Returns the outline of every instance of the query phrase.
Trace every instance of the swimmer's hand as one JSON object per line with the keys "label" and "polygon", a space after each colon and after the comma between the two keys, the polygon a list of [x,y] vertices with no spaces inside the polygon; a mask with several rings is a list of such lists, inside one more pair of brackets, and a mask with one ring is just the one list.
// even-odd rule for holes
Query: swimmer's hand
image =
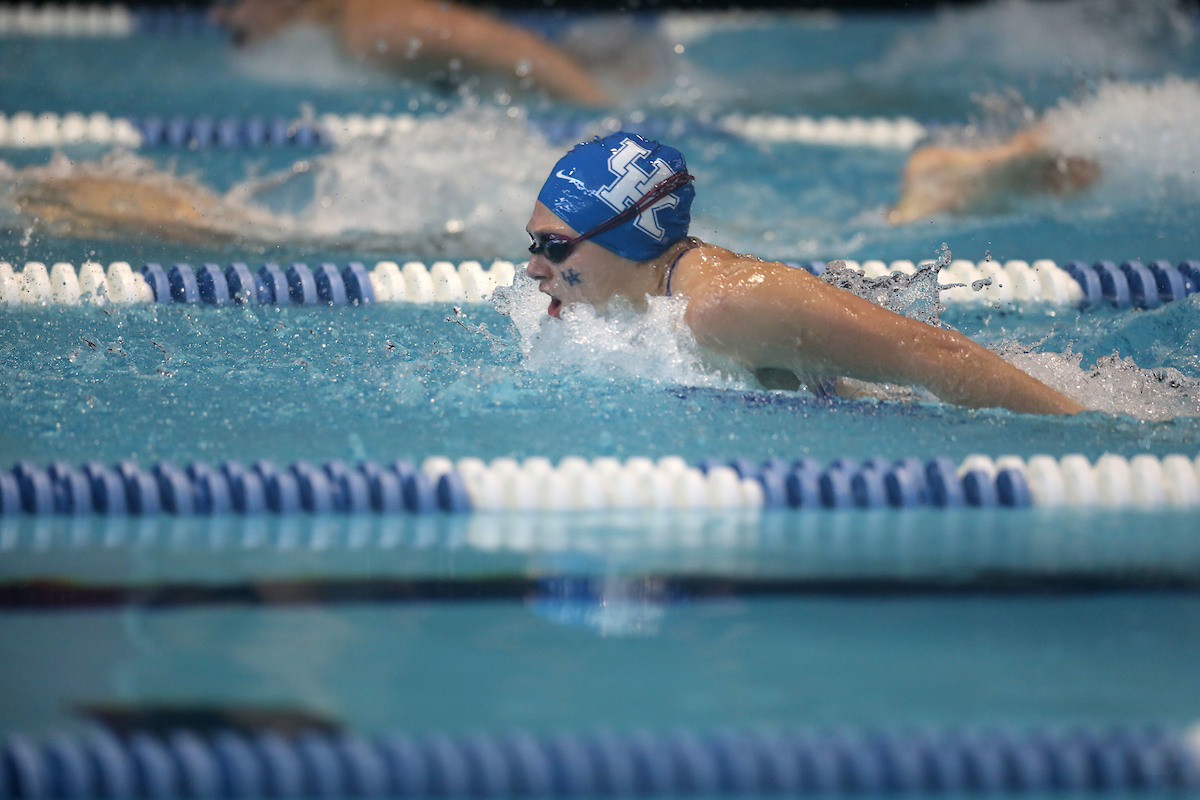
{"label": "swimmer's hand", "polygon": [[855,295],[821,281],[804,270],[736,255],[719,247],[705,246],[687,254],[675,271],[675,286],[690,299],[685,318],[700,343],[732,357],[753,369],[785,369],[797,374],[833,374],[871,382],[921,386],[945,401],[971,407],[1003,407],[1023,413],[1078,413],[1084,407],[1013,366],[996,354],[956,332],[933,327],[893,313]]}

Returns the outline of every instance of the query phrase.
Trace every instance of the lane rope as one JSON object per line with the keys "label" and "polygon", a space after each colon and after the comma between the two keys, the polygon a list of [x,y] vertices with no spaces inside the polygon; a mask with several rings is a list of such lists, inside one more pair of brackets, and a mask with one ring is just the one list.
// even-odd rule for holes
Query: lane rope
{"label": "lane rope", "polygon": [[242,261],[226,265],[177,263],[165,268],[157,263],[146,263],[136,272],[127,262],[112,262],[106,270],[99,262],[84,262],[77,271],[71,263],[59,262],[48,268],[41,262],[27,262],[19,273],[6,262],[0,262],[0,306],[44,306],[48,305],[174,303],[214,305],[364,305],[376,303],[482,303],[490,300],[496,287],[513,285],[516,268],[510,261],[496,260],[486,270],[479,261],[469,260],[457,264],[439,260],[428,267],[422,262],[379,261],[369,272],[361,261],[341,265],[322,263],[312,267],[300,261],[284,266],[268,262],[253,270]]}
{"label": "lane rope", "polygon": [[21,4],[0,4],[0,38],[32,37],[43,38],[122,38],[137,34],[164,35],[189,35],[223,33],[210,19],[206,8],[176,8],[130,7],[119,4]]}
{"label": "lane rope", "polygon": [[265,459],[250,465],[228,460],[214,467],[198,460],[182,468],[166,460],[144,467],[131,460],[109,466],[93,460],[78,467],[62,461],[43,466],[20,460],[8,471],[0,471],[0,515],[137,515],[314,514],[640,511],[727,511],[857,509],[1085,507],[1154,509],[1200,507],[1200,460],[1182,455],[1103,455],[1093,463],[1081,455],[992,458],[978,453],[958,462],[945,455],[931,459],[837,458],[825,466],[810,458],[765,461],[704,459],[694,465],[677,456],[627,459],[567,457],[556,465],[542,457],[493,459],[429,457],[418,467],[405,458],[382,464],[367,460],[352,466],[338,460],[316,465],[302,460],[282,468]]}
{"label": "lane rope", "polygon": [[[1136,258],[1120,262],[1102,260],[1090,265],[1082,260],[1072,260],[1063,268],[1051,259],[1039,259],[1030,264],[1023,260],[973,262],[963,259],[955,259],[938,272],[939,301],[949,304],[979,304],[1000,307],[1036,303],[1092,309],[1107,307],[1119,310],[1160,308],[1164,303],[1182,300],[1200,290],[1200,260],[1186,259],[1174,265],[1167,259],[1154,260],[1148,265]],[[896,273],[911,275],[935,261],[924,260],[916,264],[909,260],[896,260],[888,264],[879,260],[844,260],[844,266],[871,280],[882,280]],[[828,265],[824,261],[784,262],[806,269],[815,275],[823,275]]]}
{"label": "lane rope", "polygon": [[[16,112],[0,116],[0,148],[58,147],[85,144],[118,144],[131,147],[243,148],[293,146],[304,148],[343,144],[360,137],[405,134],[415,131],[418,118],[409,114],[389,115],[323,114],[315,118],[182,116],[110,117],[103,113]],[[640,114],[624,119],[588,120],[530,119],[528,123],[556,144],[584,139],[598,131],[632,130],[652,138],[675,137],[692,134],[732,135],[753,143],[793,143],[851,147],[910,149],[927,134],[925,128],[909,118],[851,118],[729,115],[714,123],[697,120],[646,118]],[[509,114],[521,113],[513,106]]]}
{"label": "lane rope", "polygon": [[749,796],[768,794],[831,796],[964,795],[1141,792],[1189,792],[1200,788],[1195,732],[1157,725],[1111,725],[1064,729],[958,728],[949,730],[773,728],[541,734],[528,732],[413,735],[398,732],[371,736],[312,730],[286,735],[269,730],[176,731],[166,734],[135,730],[119,737],[101,730],[83,734],[55,734],[40,739],[13,733],[2,741],[0,772],[11,800],[86,798],[431,797]]}
{"label": "lane rope", "polygon": [[[8,262],[0,262],[0,307],[94,304],[121,304],[182,302],[214,305],[243,304],[362,304],[378,302],[488,303],[496,287],[513,285],[515,274],[525,265],[497,259],[486,270],[478,260],[467,260],[456,265],[445,260],[432,263],[380,261],[369,271],[362,262],[278,265],[270,262],[253,269],[244,262],[193,265],[147,263],[135,271],[127,262],[84,262],[78,269],[69,262],[28,262],[18,271]],[[1051,259],[999,262],[956,259],[938,273],[940,301],[949,305],[976,304],[1003,308],[1021,308],[1033,304],[1080,308],[1151,309],[1189,297],[1200,289],[1200,260],[1188,259],[1174,265],[1162,258],[1147,265],[1138,260],[1094,262],[1070,261],[1064,270]],[[846,267],[875,282],[899,274],[910,276],[934,261],[843,261]],[[825,261],[785,262],[819,276],[827,270]]]}

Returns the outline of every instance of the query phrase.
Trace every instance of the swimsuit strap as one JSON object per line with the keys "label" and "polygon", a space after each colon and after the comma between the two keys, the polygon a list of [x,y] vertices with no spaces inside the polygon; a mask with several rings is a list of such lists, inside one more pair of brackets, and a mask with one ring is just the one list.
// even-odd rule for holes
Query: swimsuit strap
{"label": "swimsuit strap", "polygon": [[683,255],[699,246],[701,242],[693,237],[689,237],[688,242],[688,246],[679,252],[668,268],[666,279],[666,289],[665,296],[672,297],[671,285],[671,281],[675,267],[676,267]]}

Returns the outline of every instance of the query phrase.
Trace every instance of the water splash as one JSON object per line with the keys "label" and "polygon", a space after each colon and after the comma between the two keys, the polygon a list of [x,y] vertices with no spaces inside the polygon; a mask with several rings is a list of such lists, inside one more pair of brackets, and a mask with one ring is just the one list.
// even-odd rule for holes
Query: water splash
{"label": "water splash", "polygon": [[1070,0],[1054,3],[1042,3],[1029,0],[1006,0],[965,8],[943,8],[932,25],[899,37],[883,59],[870,67],[870,72],[891,82],[903,76],[961,68],[991,68],[1018,75],[1054,75],[1077,72],[1129,76],[1162,69],[1173,55],[1184,52],[1195,36],[1191,19],[1175,0],[1145,0],[1136,3],[1123,0]]}
{"label": "water splash", "polygon": [[1113,81],[1099,86],[1093,94],[1079,100],[1065,101],[1046,112],[1044,119],[1050,143],[1067,154],[1089,158],[1100,164],[1109,193],[1119,190],[1122,195],[1156,199],[1183,191],[1192,194],[1200,193],[1200,139],[1194,133],[1200,126],[1200,82],[1171,77],[1153,85]]}
{"label": "water splash", "polygon": [[580,303],[563,309],[561,320],[546,316],[547,297],[538,291],[536,283],[520,274],[512,289],[499,292],[495,308],[510,318],[518,338],[524,368],[537,373],[558,376],[572,375],[600,381],[634,381],[654,385],[679,385],[726,388],[739,388],[754,385],[753,376],[741,366],[699,347],[685,321],[686,298],[648,297],[648,308],[643,314],[620,304],[601,316],[589,306]]}
{"label": "water splash", "polygon": [[947,244],[943,243],[934,261],[921,267],[913,275],[897,272],[878,278],[869,278],[859,271],[847,268],[843,261],[837,260],[828,263],[821,277],[825,282],[853,293],[894,313],[914,319],[936,327],[949,327],[940,318],[940,314],[946,310],[946,306],[940,302],[940,290],[947,287],[938,285],[938,273],[949,265],[953,257]]}
{"label": "water splash", "polygon": [[316,158],[295,176],[275,176],[247,182],[231,190],[230,196],[250,204],[271,204],[275,198],[296,192],[298,182],[309,197],[299,210],[285,216],[290,234],[298,238],[334,239],[422,254],[457,254],[480,258],[510,256],[520,244],[520,236],[542,182],[560,153],[523,119],[497,109],[467,107],[444,115],[420,116],[409,130],[397,130],[383,136],[357,138],[327,155]]}
{"label": "water splash", "polygon": [[1020,369],[1079,402],[1090,410],[1113,414],[1122,414],[1145,420],[1160,420],[1200,416],[1200,379],[1192,378],[1173,368],[1144,369],[1138,366],[1132,357],[1121,357],[1118,353],[1097,358],[1092,368],[1081,367],[1082,354],[1073,353],[1071,347],[1060,353],[1041,353],[1010,345],[1000,349],[1001,355]]}

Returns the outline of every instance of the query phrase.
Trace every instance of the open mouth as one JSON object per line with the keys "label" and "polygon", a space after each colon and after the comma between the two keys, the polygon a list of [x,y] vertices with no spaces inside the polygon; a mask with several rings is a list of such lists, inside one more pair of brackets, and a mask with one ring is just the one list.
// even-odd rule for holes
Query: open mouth
{"label": "open mouth", "polygon": [[547,312],[550,316],[557,318],[560,317],[562,302],[557,298],[552,297],[548,307]]}

